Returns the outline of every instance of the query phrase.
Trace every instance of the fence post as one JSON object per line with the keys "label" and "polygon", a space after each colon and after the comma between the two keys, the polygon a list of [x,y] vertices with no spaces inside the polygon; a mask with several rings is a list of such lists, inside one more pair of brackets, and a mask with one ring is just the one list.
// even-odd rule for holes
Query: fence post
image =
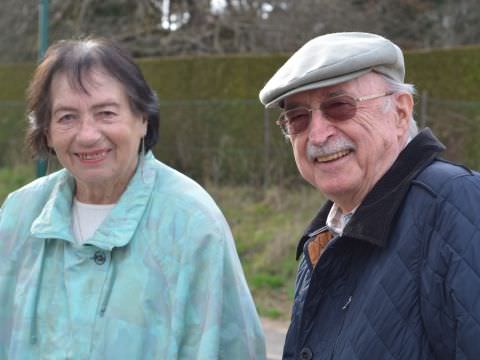
{"label": "fence post", "polygon": [[[48,0],[40,0],[39,7],[39,46],[38,57],[39,61],[41,61],[45,53],[48,46]],[[36,174],[38,178],[45,175],[47,171],[47,161],[43,159],[39,159],[36,163]]]}
{"label": "fence post", "polygon": [[421,95],[421,108],[420,112],[421,116],[421,120],[420,127],[424,129],[427,125],[428,115],[428,94],[427,90],[422,90]]}
{"label": "fence post", "polygon": [[264,151],[264,166],[263,185],[265,188],[269,186],[270,182],[270,134],[270,122],[268,109],[264,108],[264,137],[263,141]]}

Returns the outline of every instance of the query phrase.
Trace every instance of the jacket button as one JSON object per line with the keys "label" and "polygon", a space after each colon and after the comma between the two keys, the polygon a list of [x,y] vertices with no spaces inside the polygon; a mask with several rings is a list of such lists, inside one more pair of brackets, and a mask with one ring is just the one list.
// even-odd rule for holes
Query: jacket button
{"label": "jacket button", "polygon": [[300,359],[303,360],[311,360],[313,358],[313,354],[309,347],[304,347],[300,352]]}
{"label": "jacket button", "polygon": [[94,262],[98,265],[102,265],[104,264],[106,260],[106,256],[104,252],[102,251],[96,251],[93,258]]}

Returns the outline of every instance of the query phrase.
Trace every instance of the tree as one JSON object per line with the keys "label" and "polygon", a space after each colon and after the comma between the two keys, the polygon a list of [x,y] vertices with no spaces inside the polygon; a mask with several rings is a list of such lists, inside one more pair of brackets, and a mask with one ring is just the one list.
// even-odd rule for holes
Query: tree
{"label": "tree", "polygon": [[[446,47],[477,43],[480,36],[480,14],[476,0],[246,0],[224,0],[222,8],[213,8],[213,0],[50,0],[50,42],[65,38],[93,35],[114,38],[126,46],[136,56],[190,55],[221,53],[291,52],[314,36],[333,31],[368,31],[385,35],[405,48]],[[0,14],[0,61],[23,61],[36,59],[38,39],[38,0],[2,0],[3,10]]]}

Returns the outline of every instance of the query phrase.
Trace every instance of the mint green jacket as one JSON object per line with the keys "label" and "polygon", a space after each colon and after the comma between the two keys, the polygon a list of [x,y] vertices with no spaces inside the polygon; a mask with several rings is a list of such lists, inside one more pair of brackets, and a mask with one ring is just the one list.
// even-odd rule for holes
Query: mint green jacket
{"label": "mint green jacket", "polygon": [[0,359],[129,359],[186,359],[223,359],[230,360],[265,359],[264,338],[254,304],[246,283],[229,228],[221,212],[207,193],[192,180],[158,161],[149,153],[144,158],[118,203],[87,244],[80,246],[75,244],[71,228],[71,207],[75,181],[66,170],[38,179],[8,196],[0,211]]}

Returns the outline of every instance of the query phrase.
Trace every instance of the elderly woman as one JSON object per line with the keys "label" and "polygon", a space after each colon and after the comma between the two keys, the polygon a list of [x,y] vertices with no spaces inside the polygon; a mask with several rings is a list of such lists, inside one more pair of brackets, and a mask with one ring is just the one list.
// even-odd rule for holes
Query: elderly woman
{"label": "elderly woman", "polygon": [[0,359],[261,359],[265,358],[263,336],[255,308],[245,280],[228,225],[214,202],[202,188],[190,179],[156,160],[151,150],[158,138],[158,107],[156,97],[130,56],[113,43],[98,39],[61,41],[50,48],[35,73],[28,92],[28,105],[31,116],[28,141],[36,156],[55,156],[64,169],[39,179],[9,195],[0,213]]}

